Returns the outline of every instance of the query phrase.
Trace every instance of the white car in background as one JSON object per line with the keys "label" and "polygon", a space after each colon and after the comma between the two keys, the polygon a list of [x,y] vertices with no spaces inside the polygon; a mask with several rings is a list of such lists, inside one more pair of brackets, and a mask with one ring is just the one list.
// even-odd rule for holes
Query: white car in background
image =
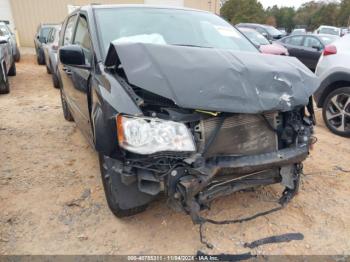
{"label": "white car in background", "polygon": [[316,29],[314,33],[317,34],[325,34],[341,36],[342,34],[341,29],[337,27],[331,26],[327,26],[323,25],[321,26],[317,29]]}
{"label": "white car in background", "polygon": [[343,36],[347,34],[349,34],[349,28],[345,27],[341,28],[341,36]]}
{"label": "white car in background", "polygon": [[328,128],[334,133],[341,136],[350,137],[350,35],[346,35],[331,44],[326,46],[321,56],[316,69],[316,74],[320,80],[320,86],[314,95],[314,97],[318,107],[323,109],[323,118]]}
{"label": "white car in background", "polygon": [[15,34],[13,33],[8,25],[8,23],[4,22],[0,22],[0,32],[2,36],[6,36],[7,38],[7,40],[11,46],[12,50],[12,54],[16,63],[20,61],[20,50],[19,50]]}
{"label": "white car in background", "polygon": [[306,29],[302,28],[296,28],[298,29],[294,29],[291,33],[291,35],[302,35],[307,34],[307,33]]}

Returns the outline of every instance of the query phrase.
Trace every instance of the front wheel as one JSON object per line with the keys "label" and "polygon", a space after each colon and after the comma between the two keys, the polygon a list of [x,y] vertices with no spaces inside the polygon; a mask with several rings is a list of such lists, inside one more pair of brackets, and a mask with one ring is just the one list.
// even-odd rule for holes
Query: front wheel
{"label": "front wheel", "polygon": [[152,196],[147,195],[139,191],[137,181],[129,185],[124,184],[121,180],[121,175],[118,170],[121,170],[122,162],[106,156],[99,154],[99,158],[100,168],[106,199],[109,207],[115,216],[120,218],[124,217],[131,216],[144,211],[147,207],[148,202],[152,201]]}
{"label": "front wheel", "polygon": [[[6,68],[1,68],[1,65],[0,67],[0,94],[8,94],[10,91],[10,87],[7,75],[6,74]],[[5,71],[5,75],[4,73]]]}
{"label": "front wheel", "polygon": [[59,88],[60,88],[58,76],[56,75],[57,74],[53,72],[51,76],[52,76],[52,78],[53,86],[58,89]]}
{"label": "front wheel", "polygon": [[62,107],[63,112],[64,116],[64,118],[68,121],[74,121],[73,117],[68,106],[68,103],[67,103],[65,95],[62,89],[63,88],[60,88],[60,92]]}
{"label": "front wheel", "polygon": [[16,47],[16,53],[14,57],[15,61],[15,62],[19,62],[21,57],[19,48],[18,47],[17,45]]}
{"label": "front wheel", "polygon": [[44,52],[40,50],[42,49],[38,49],[37,54],[37,63],[40,65],[44,65],[45,63],[45,58],[43,53]]}
{"label": "front wheel", "polygon": [[51,74],[52,72],[52,71],[51,67],[52,69],[51,64],[50,58],[48,62],[44,62],[46,63],[46,68],[47,74]]}
{"label": "front wheel", "polygon": [[328,95],[323,106],[323,118],[328,129],[335,134],[346,137],[350,137],[350,87],[340,88],[335,90]]}
{"label": "front wheel", "polygon": [[8,73],[8,76],[16,76],[16,68],[15,59],[12,64]]}

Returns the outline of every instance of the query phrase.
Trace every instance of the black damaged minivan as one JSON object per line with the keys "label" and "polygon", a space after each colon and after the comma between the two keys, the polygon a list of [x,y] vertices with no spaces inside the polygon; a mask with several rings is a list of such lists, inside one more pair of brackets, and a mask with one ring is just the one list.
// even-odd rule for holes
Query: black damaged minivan
{"label": "black damaged minivan", "polygon": [[214,199],[241,190],[257,186],[281,183],[285,188],[284,193],[296,193],[302,169],[302,162],[308,156],[313,137],[314,116],[311,97],[318,84],[312,72],[294,58],[261,54],[250,41],[231,25],[216,15],[203,11],[181,8],[169,8],[139,5],[91,5],[79,8],[66,18],[61,31],[58,70],[63,112],[66,120],[74,121],[90,143],[98,152],[103,183],[108,204],[113,213],[119,217],[128,216],[144,210],[149,202],[162,193],[166,195],[170,205],[191,215],[194,222],[199,222],[199,212]]}

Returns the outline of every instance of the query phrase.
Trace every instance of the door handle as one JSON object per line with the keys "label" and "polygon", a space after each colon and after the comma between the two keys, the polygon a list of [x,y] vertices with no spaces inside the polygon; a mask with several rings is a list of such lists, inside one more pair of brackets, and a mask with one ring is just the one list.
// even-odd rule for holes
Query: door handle
{"label": "door handle", "polygon": [[63,67],[63,71],[68,75],[72,75],[72,71],[66,67]]}

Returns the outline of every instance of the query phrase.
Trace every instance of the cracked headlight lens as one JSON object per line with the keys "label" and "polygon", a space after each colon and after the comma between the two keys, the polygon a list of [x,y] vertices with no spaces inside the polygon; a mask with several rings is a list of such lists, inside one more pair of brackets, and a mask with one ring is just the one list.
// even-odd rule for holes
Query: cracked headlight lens
{"label": "cracked headlight lens", "polygon": [[175,152],[192,152],[196,150],[192,134],[188,128],[182,123],[164,120],[156,118],[146,117],[135,117],[122,115],[118,115],[117,118],[118,142],[121,147],[131,152],[145,155],[160,152],[170,151]]}

